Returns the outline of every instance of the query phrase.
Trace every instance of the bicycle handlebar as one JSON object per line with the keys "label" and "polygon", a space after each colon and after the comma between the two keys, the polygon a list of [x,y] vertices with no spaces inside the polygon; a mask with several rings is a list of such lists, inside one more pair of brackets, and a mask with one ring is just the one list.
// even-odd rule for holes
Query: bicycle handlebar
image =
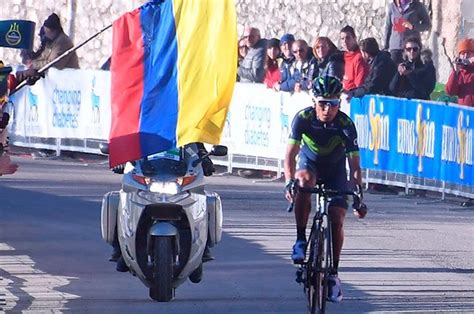
{"label": "bicycle handlebar", "polygon": [[299,192],[316,194],[320,194],[324,197],[346,196],[347,195],[353,196],[353,201],[355,205],[353,206],[357,207],[361,202],[359,194],[354,191],[348,190],[342,191],[327,189],[319,185],[315,187],[311,188],[300,187],[296,180],[292,188],[293,200],[289,205],[287,209],[288,213],[289,212],[293,211],[294,207],[294,199],[297,193]]}

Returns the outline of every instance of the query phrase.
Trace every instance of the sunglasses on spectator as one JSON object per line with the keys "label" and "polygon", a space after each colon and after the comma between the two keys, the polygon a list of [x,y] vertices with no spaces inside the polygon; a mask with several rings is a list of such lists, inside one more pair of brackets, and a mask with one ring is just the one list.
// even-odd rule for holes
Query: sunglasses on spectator
{"label": "sunglasses on spectator", "polygon": [[405,50],[408,51],[418,52],[419,48],[420,47],[406,47]]}
{"label": "sunglasses on spectator", "polygon": [[315,103],[321,108],[325,109],[326,107],[333,108],[339,106],[340,102],[340,100],[338,99],[330,99],[314,98]]}
{"label": "sunglasses on spectator", "polygon": [[294,55],[295,54],[300,53],[304,51],[304,49],[296,49],[298,50],[293,50]]}
{"label": "sunglasses on spectator", "polygon": [[247,46],[243,45],[238,47],[240,48],[239,49],[245,48],[249,48]]}

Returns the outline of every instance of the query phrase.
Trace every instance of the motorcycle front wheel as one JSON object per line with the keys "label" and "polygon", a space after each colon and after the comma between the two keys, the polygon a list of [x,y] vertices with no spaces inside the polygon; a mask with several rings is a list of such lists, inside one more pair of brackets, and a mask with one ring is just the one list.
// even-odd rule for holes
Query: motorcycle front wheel
{"label": "motorcycle front wheel", "polygon": [[150,297],[155,300],[161,302],[167,302],[173,299],[174,289],[172,285],[173,283],[173,258],[174,254],[173,249],[173,237],[156,237],[154,240],[153,255],[153,276],[152,287],[150,287]]}

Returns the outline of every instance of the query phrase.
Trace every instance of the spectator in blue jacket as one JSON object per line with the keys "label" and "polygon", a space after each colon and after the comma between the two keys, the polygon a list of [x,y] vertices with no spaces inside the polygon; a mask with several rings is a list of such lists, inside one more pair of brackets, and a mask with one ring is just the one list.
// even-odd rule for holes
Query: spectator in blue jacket
{"label": "spectator in blue jacket", "polygon": [[388,52],[384,51],[380,51],[379,46],[375,38],[370,37],[361,41],[359,46],[363,57],[370,67],[368,76],[362,85],[352,90],[348,94],[349,98],[354,97],[361,97],[367,94],[392,95],[389,86],[389,85],[397,70],[396,66]]}
{"label": "spectator in blue jacket", "polygon": [[420,57],[422,46],[420,39],[417,37],[410,37],[405,41],[404,48],[404,61],[398,65],[398,69],[390,84],[390,90],[396,97],[400,97],[412,99],[420,99],[429,100],[431,94],[435,87],[436,81],[436,71],[432,62],[424,64],[423,63]]}
{"label": "spectator in blue jacket", "polygon": [[295,40],[294,35],[290,34],[285,34],[281,37],[280,42],[280,49],[281,53],[278,61],[279,63],[279,67],[280,67],[284,64],[288,65],[292,63],[293,62],[295,58],[293,54],[291,49],[293,44]]}
{"label": "spectator in blue jacket", "polygon": [[[295,56],[295,60],[291,64],[287,65],[284,64],[281,69],[281,82],[279,89],[283,91],[294,92],[298,92],[302,90],[309,90],[311,85],[312,73],[312,67],[310,63],[308,44],[303,40],[296,40],[292,46],[292,52]],[[273,88],[278,89],[278,85]]]}

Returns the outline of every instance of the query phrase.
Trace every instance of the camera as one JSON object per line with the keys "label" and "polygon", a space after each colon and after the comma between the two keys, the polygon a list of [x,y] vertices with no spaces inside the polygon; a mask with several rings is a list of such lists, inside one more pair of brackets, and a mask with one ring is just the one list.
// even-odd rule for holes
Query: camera
{"label": "camera", "polygon": [[469,60],[465,59],[457,58],[455,59],[455,63],[462,66],[466,66],[470,65],[470,64]]}

